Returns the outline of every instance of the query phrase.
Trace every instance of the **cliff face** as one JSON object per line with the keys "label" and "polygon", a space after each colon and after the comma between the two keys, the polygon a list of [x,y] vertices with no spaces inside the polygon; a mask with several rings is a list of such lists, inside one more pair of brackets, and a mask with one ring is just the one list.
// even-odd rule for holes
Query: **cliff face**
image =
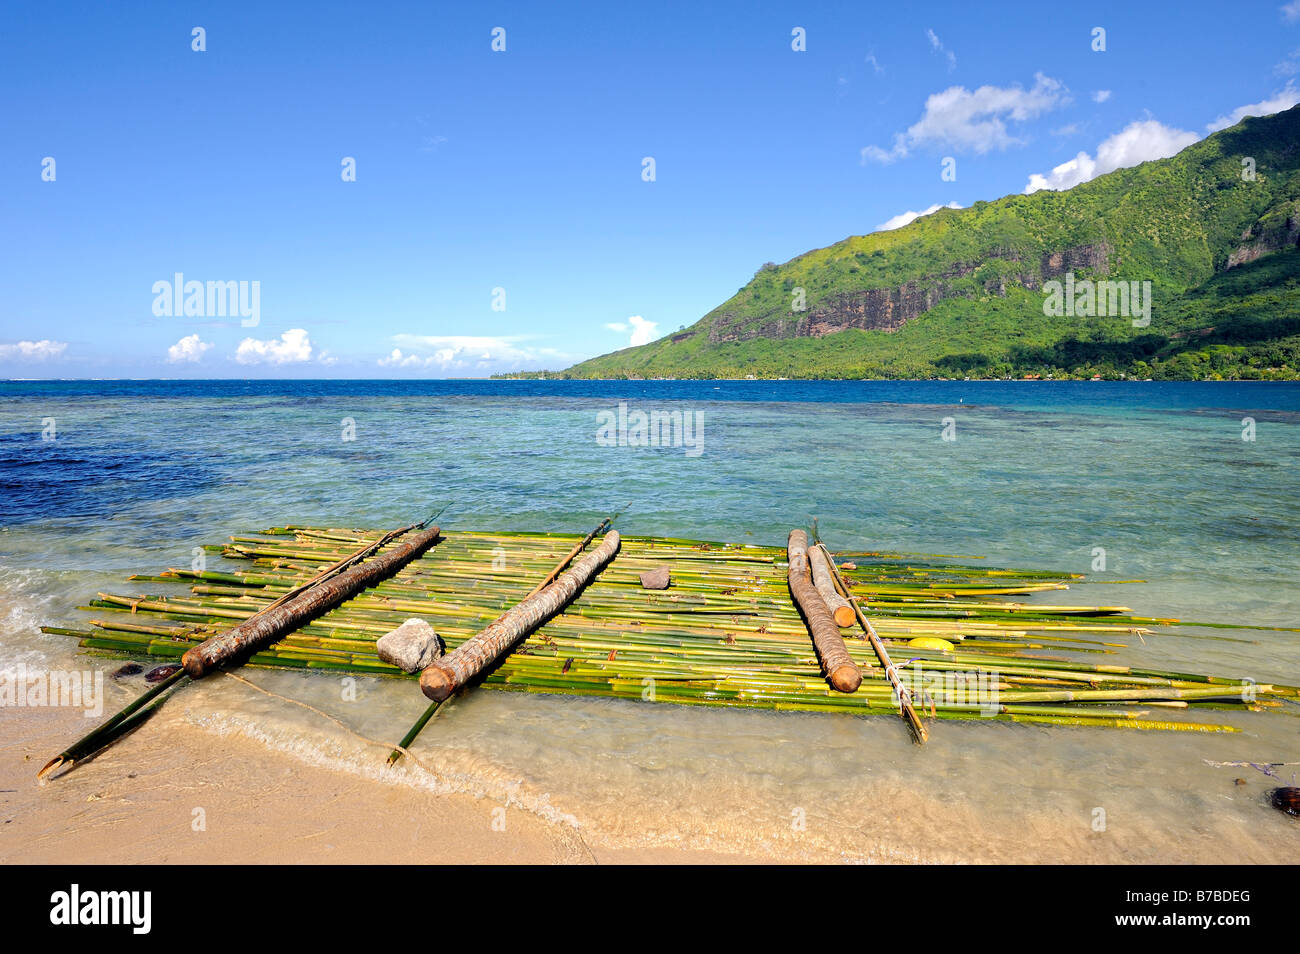
{"label": "cliff face", "polygon": [[[979,262],[960,262],[943,272],[902,283],[894,287],[865,289],[836,294],[805,312],[773,312],[759,322],[748,321],[742,324],[738,315],[727,311],[713,317],[707,337],[711,344],[766,338],[783,339],[825,336],[849,329],[895,331],[949,298],[974,296],[969,282],[962,282],[991,259],[1030,267],[983,282],[983,293],[1005,298],[1010,281],[1030,289],[1040,288],[1042,283],[1070,272],[1109,275],[1112,246],[1104,242],[1079,245],[1045,254],[1027,264],[1025,256],[1011,249],[994,249]],[[675,343],[693,335],[693,330],[673,336]]]}
{"label": "cliff face", "polygon": [[1300,245],[1300,201],[1283,202],[1271,209],[1241,235],[1243,243],[1230,253],[1225,267],[1229,269],[1258,259],[1262,256],[1287,248]]}

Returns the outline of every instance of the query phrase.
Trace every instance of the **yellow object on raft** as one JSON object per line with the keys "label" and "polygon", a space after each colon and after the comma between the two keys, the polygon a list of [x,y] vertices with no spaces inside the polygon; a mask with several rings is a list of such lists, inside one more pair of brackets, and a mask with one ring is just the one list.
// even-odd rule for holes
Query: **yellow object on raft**
{"label": "yellow object on raft", "polygon": [[950,652],[954,650],[954,645],[947,640],[940,638],[939,637],[918,637],[909,641],[908,646],[914,648],[936,650]]}

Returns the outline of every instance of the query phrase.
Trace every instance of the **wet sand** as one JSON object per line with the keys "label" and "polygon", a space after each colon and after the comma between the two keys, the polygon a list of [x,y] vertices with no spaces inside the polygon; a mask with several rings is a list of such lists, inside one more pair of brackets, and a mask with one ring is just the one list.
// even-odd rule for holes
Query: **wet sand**
{"label": "wet sand", "polygon": [[[1081,760],[1067,789],[1045,784],[1035,754],[1085,740],[1079,734],[1024,734],[1018,758],[991,761],[977,758],[950,724],[941,743],[917,750],[900,727],[876,721],[868,727],[881,748],[873,757],[858,747],[863,774],[851,788],[783,779],[753,764],[747,796],[702,770],[693,788],[678,775],[639,784],[602,784],[592,771],[581,790],[534,789],[549,770],[540,765],[519,801],[422,787],[430,779],[409,768],[389,775],[336,769],[232,728],[199,697],[177,701],[116,745],[70,771],[37,783],[36,769],[91,725],[76,709],[0,709],[0,863],[130,864],[135,863],[353,863],[544,864],[837,862],[1006,863],[1213,863],[1290,863],[1300,836],[1300,826],[1263,805],[1263,791],[1271,781],[1247,769],[1209,769],[1199,794],[1200,812],[1174,806],[1160,782],[1163,767],[1147,763],[1145,780],[1116,752],[1100,766]],[[766,816],[766,786],[775,786],[808,807],[806,831]],[[961,793],[989,772],[1006,778],[1003,801],[981,804]],[[525,722],[534,699],[493,692],[485,702],[508,709],[511,723]],[[1205,740],[1183,738],[1169,742],[1171,766],[1207,749]],[[292,731],[312,736],[304,751],[316,753],[344,744],[296,724]],[[1112,805],[1108,831],[1091,830],[1088,805]],[[456,754],[435,748],[422,754],[454,775]],[[826,719],[821,725],[828,736],[849,725]],[[382,764],[383,752],[365,748],[365,763]],[[879,773],[890,762],[910,763],[909,771]],[[754,725],[769,747],[778,740]],[[1127,731],[1111,737],[1136,742]]]}
{"label": "wet sand", "polygon": [[668,849],[592,849],[576,829],[467,795],[429,793],[317,768],[254,742],[171,725],[149,724],[76,769],[38,783],[36,770],[88,726],[78,711],[51,709],[5,710],[0,750],[0,863],[131,864],[335,863],[554,864],[684,863],[745,862],[744,856]]}

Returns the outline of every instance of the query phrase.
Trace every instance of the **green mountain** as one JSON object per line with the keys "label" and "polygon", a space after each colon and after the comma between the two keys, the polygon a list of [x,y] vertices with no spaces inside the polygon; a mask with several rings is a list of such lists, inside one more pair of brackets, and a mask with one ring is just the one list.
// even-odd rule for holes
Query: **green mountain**
{"label": "green mountain", "polygon": [[[1300,378],[1300,106],[1270,117],[1252,118],[1208,137],[1171,158],[1115,171],[1065,191],[1015,195],[959,210],[943,209],[896,230],[852,237],[783,263],[763,265],[745,287],[689,327],[649,344],[599,356],[560,373],[565,377],[818,377],[845,378],[1017,377]],[[1056,314],[1044,314],[1055,290]]]}

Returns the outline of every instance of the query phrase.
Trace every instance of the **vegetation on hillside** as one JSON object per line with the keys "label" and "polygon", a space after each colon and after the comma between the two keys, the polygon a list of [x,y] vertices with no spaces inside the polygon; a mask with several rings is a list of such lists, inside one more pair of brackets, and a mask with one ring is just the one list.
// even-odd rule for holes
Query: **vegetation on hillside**
{"label": "vegetation on hillside", "polygon": [[[943,209],[899,229],[853,237],[779,265],[765,264],[746,286],[682,333],[584,362],[554,376],[593,378],[646,377],[841,377],[892,378],[985,377],[1300,378],[1300,253],[1294,248],[1300,181],[1300,107],[1269,117],[1248,119],[1187,148],[1175,157],[1113,172],[1066,191],[1014,195],[961,210]],[[1078,276],[1152,282],[1151,324],[1137,328],[1128,317],[1053,317],[1044,315],[1041,264],[1046,256],[1084,247],[1104,248],[1107,268]],[[870,289],[896,289],[907,282],[920,289],[941,284],[946,298],[896,331],[847,329],[818,337],[794,336],[802,313],[791,309],[798,288],[803,288],[809,312],[834,310],[838,303]],[[1254,178],[1242,173],[1245,158],[1253,161]]]}

